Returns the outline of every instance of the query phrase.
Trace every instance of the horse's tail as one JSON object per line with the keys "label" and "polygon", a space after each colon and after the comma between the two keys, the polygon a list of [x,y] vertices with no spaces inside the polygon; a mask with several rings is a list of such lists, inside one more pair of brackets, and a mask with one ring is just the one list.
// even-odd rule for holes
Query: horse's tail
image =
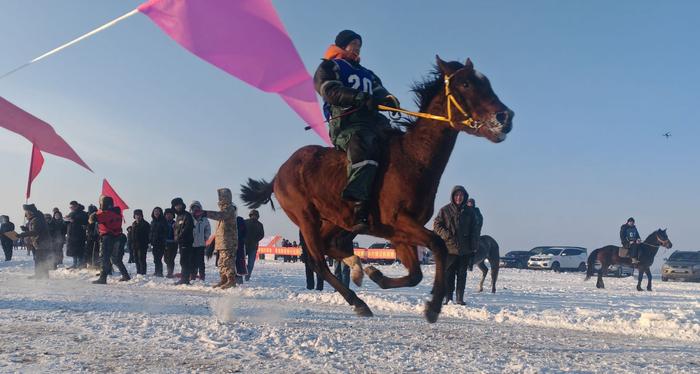
{"label": "horse's tail", "polygon": [[595,270],[595,264],[596,258],[600,249],[596,249],[588,256],[587,265],[587,271],[585,279],[585,281],[589,280],[593,275]]}
{"label": "horse's tail", "polygon": [[258,181],[251,178],[249,178],[246,185],[241,185],[241,192],[240,196],[244,203],[248,208],[255,209],[265,204],[270,203],[273,210],[275,210],[275,207],[272,198],[274,182],[274,177],[271,182],[268,182],[263,179]]}

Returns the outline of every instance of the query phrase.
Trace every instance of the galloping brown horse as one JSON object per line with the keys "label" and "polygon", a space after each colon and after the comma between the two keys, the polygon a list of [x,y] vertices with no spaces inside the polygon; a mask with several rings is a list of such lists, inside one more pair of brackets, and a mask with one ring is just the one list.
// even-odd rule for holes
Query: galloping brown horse
{"label": "galloping brown horse", "polygon": [[[637,291],[643,291],[641,284],[644,274],[646,274],[648,279],[647,290],[652,291],[652,277],[650,269],[656,255],[660,246],[671,249],[672,244],[665,230],[659,229],[649,235],[643,243],[639,244],[639,263],[635,266],[639,271],[637,287]],[[607,273],[609,266],[613,264],[619,264],[629,266],[633,266],[630,258],[626,257],[619,257],[619,247],[614,245],[609,245],[595,250],[588,256],[587,273],[585,280],[589,280],[595,271],[595,264],[597,260],[602,265],[598,273],[598,277],[596,285],[597,288],[604,288],[603,275]]]}
{"label": "galloping brown horse", "polygon": [[[486,138],[495,143],[502,142],[512,127],[513,112],[498,99],[486,77],[475,70],[469,58],[464,65],[457,62],[446,62],[437,57],[437,68],[432,77],[414,87],[421,112],[451,117],[450,123],[429,119],[420,119],[407,125],[406,132],[388,135],[386,150],[379,169],[375,189],[378,203],[370,213],[369,234],[392,241],[398,258],[410,273],[400,278],[388,278],[372,266],[365,269],[370,278],[383,288],[416,286],[423,278],[417,255],[417,246],[426,246],[433,252],[436,264],[433,299],[426,304],[425,317],[430,322],[435,322],[440,312],[445,291],[444,273],[447,250],[443,240],[424,226],[433,215],[435,197],[439,183],[460,132]],[[309,256],[317,272],[341,294],[360,316],[372,316],[371,310],[353,291],[343,285],[328,268],[324,259],[325,254],[351,266],[353,283],[361,284],[363,274],[360,260],[352,251],[335,246],[336,238],[351,230],[353,223],[352,204],[339,198],[346,183],[347,159],[345,153],[331,148],[316,146],[306,146],[296,151],[280,168],[272,182],[249,180],[247,186],[242,186],[241,199],[251,208],[270,202],[273,192],[284,211],[300,229],[308,247]],[[465,122],[470,117],[474,123]]]}

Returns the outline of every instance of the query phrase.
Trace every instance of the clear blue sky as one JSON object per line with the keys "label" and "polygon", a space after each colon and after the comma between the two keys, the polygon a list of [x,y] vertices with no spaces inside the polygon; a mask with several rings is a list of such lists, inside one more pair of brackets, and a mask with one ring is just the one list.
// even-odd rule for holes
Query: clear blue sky
{"label": "clear blue sky", "polygon": [[[352,28],[364,37],[363,64],[377,73],[406,106],[413,109],[410,82],[421,78],[431,67],[436,53],[447,59],[473,58],[476,68],[488,76],[503,102],[516,112],[513,132],[507,141],[498,145],[461,134],[440,186],[436,209],[448,201],[448,192],[455,183],[465,185],[485,214],[484,232],[493,235],[505,249],[527,248],[541,244],[571,244],[594,248],[618,241],[618,227],[630,216],[635,216],[642,236],[659,227],[667,227],[676,248],[698,249],[693,240],[700,203],[698,196],[698,91],[700,80],[698,41],[700,3],[693,1],[443,1],[436,5],[422,1],[361,1],[314,1],[273,1],[310,72],[339,29]],[[259,92],[192,55],[171,40],[143,15],[138,15],[61,53],[0,81],[0,95],[52,124],[95,171],[93,175],[68,161],[47,154],[44,170],[35,182],[32,200],[45,212],[58,205],[65,213],[69,200],[96,201],[102,177],[107,177],[131,207],[149,211],[154,205],[167,206],[173,196],[201,200],[206,208],[215,208],[217,187],[228,186],[235,190],[249,177],[269,179],[296,148],[320,141],[313,133],[301,131],[304,124],[277,96]],[[0,5],[0,70],[4,72],[134,8],[140,1],[38,0],[1,0]],[[4,171],[0,191],[0,210],[19,222],[31,146],[20,136],[0,130],[0,154]],[[296,231],[283,212],[265,208],[260,211],[268,232],[295,238]],[[671,140],[660,136],[672,130]]]}

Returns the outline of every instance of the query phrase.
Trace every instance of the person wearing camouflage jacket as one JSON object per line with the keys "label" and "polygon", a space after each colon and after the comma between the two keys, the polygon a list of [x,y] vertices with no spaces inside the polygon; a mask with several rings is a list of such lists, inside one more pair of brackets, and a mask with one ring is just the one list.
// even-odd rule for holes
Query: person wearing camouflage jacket
{"label": "person wearing camouflage jacket", "polygon": [[222,188],[218,190],[218,204],[220,211],[213,211],[205,210],[204,213],[207,218],[217,221],[215,232],[215,239],[214,248],[218,252],[219,256],[218,266],[221,278],[221,281],[215,286],[224,289],[236,286],[236,276],[235,257],[238,246],[237,209],[233,203],[231,190],[227,188]]}

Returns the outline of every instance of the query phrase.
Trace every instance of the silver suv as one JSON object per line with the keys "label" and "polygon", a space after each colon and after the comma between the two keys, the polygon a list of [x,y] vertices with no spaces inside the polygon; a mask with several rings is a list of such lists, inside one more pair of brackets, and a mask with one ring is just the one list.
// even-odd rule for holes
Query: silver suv
{"label": "silver suv", "polygon": [[700,281],[700,251],[675,251],[665,262],[662,267],[662,281],[675,280],[696,281]]}

